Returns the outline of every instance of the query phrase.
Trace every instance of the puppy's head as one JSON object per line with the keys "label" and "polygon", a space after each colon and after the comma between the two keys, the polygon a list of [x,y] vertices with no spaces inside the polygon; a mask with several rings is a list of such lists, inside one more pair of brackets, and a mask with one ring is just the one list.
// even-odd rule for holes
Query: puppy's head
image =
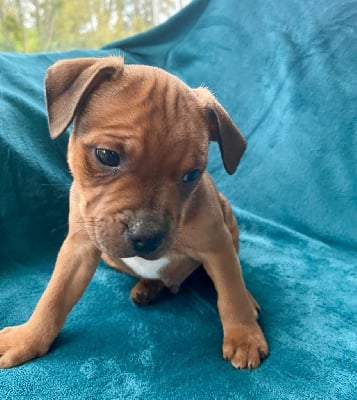
{"label": "puppy's head", "polygon": [[74,121],[73,131],[69,141],[68,160],[74,180],[73,190],[75,190],[80,215],[77,216],[98,248],[112,257],[126,257],[139,256],[150,259],[158,258],[167,251],[183,218],[185,207],[202,180],[202,176],[205,172],[209,140],[218,141],[225,168],[230,175],[234,172],[245,149],[245,141],[223,108],[206,88],[190,89],[182,81],[158,68],[143,66],[125,65],[121,57],[108,57],[103,59],[89,58],[59,61],[49,69],[46,78],[46,98],[50,133],[52,138],[58,137]]}

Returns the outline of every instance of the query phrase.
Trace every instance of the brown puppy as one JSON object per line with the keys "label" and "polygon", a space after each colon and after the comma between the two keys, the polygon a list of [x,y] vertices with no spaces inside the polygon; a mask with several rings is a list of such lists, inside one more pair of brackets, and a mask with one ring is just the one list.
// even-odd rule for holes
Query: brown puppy
{"label": "brown puppy", "polygon": [[142,278],[132,291],[132,299],[139,304],[150,303],[165,286],[176,292],[183,280],[200,265],[204,267],[214,284],[218,294],[218,307],[223,327],[223,356],[238,368],[255,368],[268,353],[268,346],[256,320],[258,305],[246,289],[237,255],[238,228],[228,202],[216,189],[206,169],[209,140],[218,141],[225,168],[230,175],[234,172],[245,149],[245,141],[223,108],[206,88],[191,89],[178,79],[160,69],[146,66],[125,65],[121,57],[110,57],[99,59],[90,58],[60,61],[49,69],[46,80],[46,93],[50,134],[55,139],[74,121],[74,128],[69,142],[68,161],[74,179],[70,195],[69,232],[60,250],[51,280],[29,320],[22,325],[3,329],[0,333],[0,368],[9,368],[45,354],[62,327],[67,315],[83,293],[95,272],[100,257],[114,267]]}

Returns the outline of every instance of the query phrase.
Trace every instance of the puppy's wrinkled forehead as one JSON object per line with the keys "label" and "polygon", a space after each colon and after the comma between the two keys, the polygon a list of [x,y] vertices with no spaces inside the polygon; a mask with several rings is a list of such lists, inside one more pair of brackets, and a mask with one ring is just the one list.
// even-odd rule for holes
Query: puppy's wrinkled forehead
{"label": "puppy's wrinkled forehead", "polygon": [[[126,65],[121,57],[106,57],[102,58],[84,58],[64,60],[59,61],[48,69],[45,81],[49,131],[52,138],[58,138],[74,120],[73,136],[70,144],[80,138],[89,149],[101,146],[112,151],[111,144],[120,139],[121,143],[141,141],[141,145],[136,147],[152,154],[165,154],[169,152],[173,155],[186,150],[186,159],[193,158],[201,159],[200,153],[206,153],[209,140],[217,142],[225,169],[230,174],[234,173],[246,148],[245,139],[226,111],[207,88],[191,89],[176,77],[158,68],[147,66]],[[202,167],[201,161],[196,168]]]}
{"label": "puppy's wrinkled forehead", "polygon": [[[100,126],[104,129],[112,129],[119,128],[124,131],[129,130],[144,135],[150,135],[150,140],[154,140],[154,136],[159,140],[167,140],[167,136],[174,131],[179,136],[193,135],[208,138],[207,128],[204,118],[204,112],[200,109],[197,97],[190,88],[177,78],[157,68],[142,66],[125,66],[123,74],[120,79],[103,84],[90,97],[82,115],[78,119],[80,129],[80,123],[84,122],[83,128]],[[83,122],[83,113],[86,117]]]}

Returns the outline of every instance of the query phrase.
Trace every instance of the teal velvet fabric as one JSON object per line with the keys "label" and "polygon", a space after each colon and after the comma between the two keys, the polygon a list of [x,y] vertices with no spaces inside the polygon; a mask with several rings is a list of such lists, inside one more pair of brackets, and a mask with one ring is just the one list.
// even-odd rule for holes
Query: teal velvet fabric
{"label": "teal velvet fabric", "polygon": [[222,335],[214,288],[201,270],[189,278],[178,295],[164,297],[162,301],[146,308],[138,308],[129,301],[129,291],[136,281],[101,264],[83,297],[72,311],[48,355],[14,369],[0,371],[0,398],[5,399],[253,399],[355,399],[357,395],[356,373],[357,367],[357,252],[357,0],[198,0],[166,23],[152,30],[128,39],[109,44],[98,50],[78,50],[28,55],[0,53],[0,235],[0,327],[22,323],[29,317],[47,283],[67,226],[68,190],[71,182],[66,163],[67,134],[55,141],[49,139],[43,96],[43,79],[46,68],[60,58],[124,54],[127,63],[142,63],[160,66],[177,75],[192,86],[206,85],[213,91],[248,139],[248,147],[235,176],[225,174],[216,144],[211,144],[209,169],[219,188],[230,199],[241,228],[240,256],[247,285],[262,306],[260,321],[270,345],[271,354],[256,371],[236,371],[220,357]]}

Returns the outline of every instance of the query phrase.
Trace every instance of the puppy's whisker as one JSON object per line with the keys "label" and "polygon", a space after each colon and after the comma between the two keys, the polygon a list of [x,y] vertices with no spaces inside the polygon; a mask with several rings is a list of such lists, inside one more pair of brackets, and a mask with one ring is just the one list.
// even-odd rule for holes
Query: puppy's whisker
{"label": "puppy's whisker", "polygon": [[84,230],[88,227],[95,228],[99,226],[99,220],[97,219],[91,219],[86,218],[84,219],[79,219],[75,222],[78,224],[83,226],[82,230],[83,229]]}
{"label": "puppy's whisker", "polygon": [[187,240],[177,237],[176,237],[173,242],[172,246],[175,250],[177,247],[181,247],[183,246],[188,249],[192,249],[194,248]]}
{"label": "puppy's whisker", "polygon": [[85,231],[86,230],[84,226],[83,228],[79,229],[73,233],[75,234],[73,235],[77,235]]}

